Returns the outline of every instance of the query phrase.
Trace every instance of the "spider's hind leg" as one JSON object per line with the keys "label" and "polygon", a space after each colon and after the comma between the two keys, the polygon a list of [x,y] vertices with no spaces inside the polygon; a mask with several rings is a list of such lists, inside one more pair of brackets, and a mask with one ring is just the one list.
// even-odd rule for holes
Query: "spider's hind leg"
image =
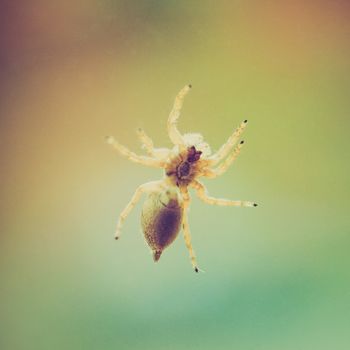
{"label": "spider's hind leg", "polygon": [[183,188],[181,191],[183,199],[184,213],[182,225],[184,236],[185,243],[189,253],[192,266],[195,272],[199,272],[200,271],[198,267],[195,253],[192,246],[191,239],[190,229],[188,221],[188,208],[190,203],[190,199],[189,194],[186,188]]}

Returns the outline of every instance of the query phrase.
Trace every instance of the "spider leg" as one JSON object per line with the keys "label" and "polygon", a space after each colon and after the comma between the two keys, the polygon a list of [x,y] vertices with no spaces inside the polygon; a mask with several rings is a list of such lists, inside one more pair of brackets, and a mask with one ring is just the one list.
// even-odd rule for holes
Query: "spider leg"
{"label": "spider leg", "polygon": [[121,213],[118,221],[115,235],[115,239],[119,239],[121,231],[122,226],[125,220],[140,199],[143,193],[155,191],[162,187],[165,181],[161,180],[160,181],[156,181],[148,182],[139,186],[136,190],[130,201]]}
{"label": "spider leg", "polygon": [[153,142],[151,138],[147,135],[143,129],[139,128],[137,131],[138,136],[141,142],[143,147],[150,156],[157,159],[158,160],[166,161],[168,158],[171,151],[172,150],[170,150],[166,148],[154,148]]}
{"label": "spider leg", "polygon": [[139,128],[137,130],[137,134],[141,142],[143,147],[146,151],[149,156],[154,157],[154,145],[152,139],[147,135],[143,129]]}
{"label": "spider leg", "polygon": [[184,238],[186,246],[189,252],[191,262],[193,269],[194,267],[195,272],[199,272],[199,269],[197,265],[196,256],[192,246],[191,239],[190,229],[188,221],[188,209],[190,202],[190,197],[187,188],[186,189],[185,187],[180,189],[182,195],[183,201],[184,210],[182,226],[183,228]]}
{"label": "spider leg", "polygon": [[175,145],[182,146],[184,145],[184,141],[182,136],[180,132],[178,131],[177,126],[177,121],[180,115],[180,111],[182,107],[184,98],[185,96],[189,91],[191,87],[191,85],[186,85],[178,94],[175,99],[173,107],[171,111],[168,119],[167,126],[168,134],[170,139],[173,143]]}
{"label": "spider leg", "polygon": [[228,139],[226,143],[222,145],[220,149],[214,154],[207,159],[211,161],[212,166],[217,164],[225,158],[229,153],[237,142],[240,136],[243,132],[246,126],[248,121],[244,120],[240,125],[233,133]]}
{"label": "spider leg", "polygon": [[106,138],[106,142],[111,145],[115,149],[123,156],[130,160],[130,161],[147,166],[153,167],[160,168],[164,167],[164,162],[157,159],[151,157],[141,156],[137,155],[116,141],[113,137],[109,136],[107,137]]}
{"label": "spider leg", "polygon": [[191,187],[193,187],[196,191],[197,196],[204,202],[208,204],[214,205],[225,206],[231,206],[252,207],[256,207],[257,205],[256,203],[248,201],[239,201],[241,200],[236,201],[211,197],[208,195],[206,187],[203,184],[196,180],[195,180],[191,183]]}
{"label": "spider leg", "polygon": [[241,141],[234,149],[231,153],[220,165],[213,169],[209,168],[205,169],[203,172],[203,176],[206,177],[211,178],[215,178],[225,173],[232,163],[233,163],[240,153],[241,149],[244,145],[244,141]]}

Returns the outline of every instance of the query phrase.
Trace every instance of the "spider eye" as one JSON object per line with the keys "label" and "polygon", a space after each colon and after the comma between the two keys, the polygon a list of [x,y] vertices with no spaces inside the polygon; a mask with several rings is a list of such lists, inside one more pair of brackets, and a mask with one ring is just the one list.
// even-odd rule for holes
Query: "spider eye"
{"label": "spider eye", "polygon": [[188,152],[187,161],[191,163],[195,162],[199,160],[202,153],[202,151],[197,151],[195,147],[196,146],[191,146],[188,150]]}

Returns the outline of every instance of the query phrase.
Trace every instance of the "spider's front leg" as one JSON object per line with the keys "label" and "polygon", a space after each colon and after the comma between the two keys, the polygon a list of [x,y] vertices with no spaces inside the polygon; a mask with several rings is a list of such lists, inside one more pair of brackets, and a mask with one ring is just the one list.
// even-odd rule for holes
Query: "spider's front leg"
{"label": "spider's front leg", "polygon": [[230,206],[251,207],[256,207],[257,205],[256,203],[249,201],[245,201],[237,200],[237,201],[225,199],[216,198],[209,196],[205,187],[203,184],[196,180],[195,180],[191,183],[191,187],[193,187],[196,191],[197,196],[204,202],[208,204],[214,205],[225,206]]}
{"label": "spider's front leg", "polygon": [[215,178],[221,175],[226,172],[226,171],[230,166],[236,159],[240,153],[242,148],[244,144],[244,141],[241,141],[234,149],[231,153],[220,165],[213,169],[210,168],[204,169],[203,174],[204,177],[211,178]]}
{"label": "spider's front leg", "polygon": [[182,107],[184,98],[191,88],[191,85],[187,85],[179,92],[175,99],[172,111],[170,113],[167,124],[168,134],[170,139],[173,143],[174,145],[178,145],[179,147],[183,147],[184,145],[184,141],[182,136],[180,132],[178,131],[177,126],[177,121],[180,115],[180,111]]}
{"label": "spider's front leg", "polygon": [[147,166],[159,168],[163,168],[165,164],[163,161],[150,157],[141,156],[137,155],[116,141],[112,136],[108,136],[105,141],[109,144],[123,156],[130,160],[130,161]]}
{"label": "spider's front leg", "polygon": [[165,161],[167,160],[171,151],[172,150],[170,150],[166,148],[154,148],[154,145],[152,140],[146,133],[143,129],[139,128],[137,131],[137,134],[142,144],[142,146],[150,156],[158,160]]}
{"label": "spider's front leg", "polygon": [[115,235],[115,239],[119,239],[122,226],[126,218],[130,213],[140,199],[143,193],[147,193],[155,191],[161,189],[164,184],[164,183],[163,179],[159,181],[155,181],[149,182],[139,186],[136,190],[131,200],[130,201],[121,213],[119,217],[119,218]]}
{"label": "spider's front leg", "polygon": [[142,146],[146,151],[149,156],[154,157],[154,145],[152,140],[146,133],[143,129],[139,128],[137,130],[137,135],[139,138],[142,144]]}
{"label": "spider's front leg", "polygon": [[226,143],[222,145],[220,149],[214,154],[207,159],[210,161],[210,166],[215,166],[227,156],[237,142],[240,136],[243,132],[246,126],[248,121],[244,120],[240,125],[233,133],[229,138]]}
{"label": "spider's front leg", "polygon": [[197,265],[197,263],[195,253],[192,246],[191,239],[190,229],[188,221],[188,210],[190,203],[190,197],[188,191],[186,187],[182,187],[184,188],[180,188],[180,190],[183,200],[184,212],[182,225],[184,234],[184,238],[186,246],[189,252],[191,263],[196,273],[200,271]]}

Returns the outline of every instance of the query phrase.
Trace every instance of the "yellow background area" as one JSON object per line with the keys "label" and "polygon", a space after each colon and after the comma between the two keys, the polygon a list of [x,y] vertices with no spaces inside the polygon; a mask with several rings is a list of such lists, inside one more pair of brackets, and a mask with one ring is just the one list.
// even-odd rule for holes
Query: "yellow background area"
{"label": "yellow background area", "polygon": [[[349,117],[350,7],[348,1],[111,1],[16,1],[1,4],[0,63],[1,222],[0,251],[0,348],[4,350],[108,349],[157,350],[197,349],[288,350],[346,350],[350,348],[349,173]],[[163,254],[156,265],[140,233],[140,203],[125,222],[121,238],[117,243],[113,238],[118,216],[139,184],[163,177],[162,171],[133,164],[115,153],[104,141],[105,135],[111,135],[135,152],[142,153],[136,134],[137,127],[142,127],[153,139],[156,146],[171,147],[166,131],[166,123],[175,95],[187,83],[194,85],[185,101],[178,127],[182,132],[200,132],[215,152],[244,118],[250,120],[242,138],[246,143],[238,159],[223,176],[205,182],[211,196],[259,202],[258,208],[215,207],[204,204],[194,194],[189,217],[193,244],[200,266],[206,273],[194,274],[181,234]]]}

